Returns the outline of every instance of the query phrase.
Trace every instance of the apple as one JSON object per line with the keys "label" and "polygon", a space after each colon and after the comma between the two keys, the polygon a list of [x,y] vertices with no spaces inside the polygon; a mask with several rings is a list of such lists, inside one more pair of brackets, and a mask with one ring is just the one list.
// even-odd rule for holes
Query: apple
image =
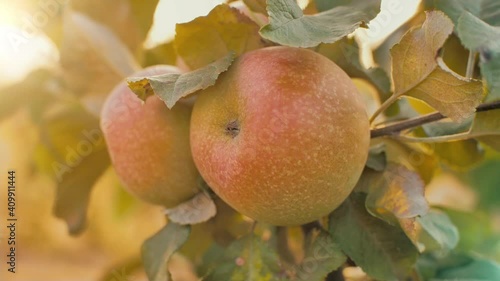
{"label": "apple", "polygon": [[[196,193],[199,179],[199,175],[192,159],[189,142],[190,117],[192,108],[188,105],[179,102],[171,111],[157,96],[151,96],[143,103],[127,86],[126,82],[124,81],[115,87],[105,102],[101,115],[101,127],[106,141],[113,166],[124,187],[133,194],[148,202],[171,208],[189,199]],[[132,76],[149,76],[167,73],[180,73],[179,69],[173,66],[159,65],[146,68]]]}
{"label": "apple", "polygon": [[218,196],[239,212],[255,220],[277,225],[299,225],[316,220],[328,214],[340,205],[351,192],[358,180],[366,162],[369,148],[369,123],[363,102],[354,84],[345,72],[329,59],[311,50],[279,46],[260,49],[244,54],[236,60],[227,72],[221,74],[215,85],[201,91],[195,103],[191,119],[191,149],[195,163],[201,175]]}

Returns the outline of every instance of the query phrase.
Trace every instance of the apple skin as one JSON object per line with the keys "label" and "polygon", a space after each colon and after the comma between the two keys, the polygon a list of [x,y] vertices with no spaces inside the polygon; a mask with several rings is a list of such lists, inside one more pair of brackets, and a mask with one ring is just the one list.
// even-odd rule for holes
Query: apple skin
{"label": "apple skin", "polygon": [[242,214],[259,221],[277,225],[299,225],[319,219],[337,208],[351,192],[358,180],[366,162],[369,148],[369,121],[362,101],[355,86],[345,72],[330,60],[310,50],[279,46],[261,49],[246,53],[236,60],[227,72],[221,74],[215,85],[201,92],[195,103],[191,119],[191,148],[195,163],[202,176],[217,195]]}
{"label": "apple skin", "polygon": [[[101,126],[109,151],[113,166],[124,187],[132,194],[150,203],[161,205],[167,208],[174,207],[192,197],[196,192],[200,176],[193,162],[189,144],[189,134],[190,118],[192,107],[179,102],[171,111],[157,96],[151,96],[143,103],[127,86],[126,81],[122,81],[113,90],[107,99],[101,113]],[[131,76],[138,77],[181,72],[178,68],[171,66],[159,65],[146,68]]]}

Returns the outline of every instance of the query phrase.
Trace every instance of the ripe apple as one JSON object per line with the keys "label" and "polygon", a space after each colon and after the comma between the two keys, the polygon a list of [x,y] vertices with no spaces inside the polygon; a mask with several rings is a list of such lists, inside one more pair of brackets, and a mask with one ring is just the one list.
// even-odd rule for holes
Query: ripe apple
{"label": "ripe apple", "polygon": [[345,72],[330,60],[310,50],[286,47],[270,47],[246,53],[236,60],[227,72],[221,75],[214,86],[208,88],[200,93],[195,103],[191,119],[191,147],[195,163],[203,177],[216,194],[239,212],[256,220],[278,225],[297,225],[310,222],[328,214],[341,204],[351,192],[359,178],[366,162],[369,148],[369,122],[364,106],[355,86]]}
{"label": "ripe apple", "polygon": [[[101,127],[104,134],[112,162],[117,174],[125,188],[138,197],[151,203],[162,205],[168,208],[174,207],[192,197],[196,192],[199,175],[192,159],[189,143],[189,132],[191,107],[185,104],[179,103],[171,110],[156,96],[151,96],[143,103],[127,86],[126,82],[124,81],[115,87],[105,103],[101,115]],[[160,65],[146,68],[132,76],[148,76],[169,73],[180,73],[179,69],[172,66]]]}

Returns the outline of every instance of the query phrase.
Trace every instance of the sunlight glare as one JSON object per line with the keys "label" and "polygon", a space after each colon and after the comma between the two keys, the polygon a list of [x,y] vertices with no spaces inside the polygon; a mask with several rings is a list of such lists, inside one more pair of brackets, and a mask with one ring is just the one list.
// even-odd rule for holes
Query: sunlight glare
{"label": "sunlight glare", "polygon": [[28,73],[34,69],[55,64],[58,59],[58,57],[55,45],[43,34],[39,34],[29,39],[18,46],[13,45],[12,40],[13,36],[18,36],[23,32],[17,27],[9,24],[5,24],[0,23],[0,87],[20,80]]}
{"label": "sunlight glare", "polygon": [[154,22],[149,33],[149,35],[144,45],[147,48],[152,48],[157,45],[168,41],[174,38],[175,34],[175,27],[176,23],[181,23],[190,21],[197,17],[207,15],[211,9],[217,5],[226,2],[223,0],[206,0],[202,1],[196,0],[160,0],[157,7],[154,17]]}

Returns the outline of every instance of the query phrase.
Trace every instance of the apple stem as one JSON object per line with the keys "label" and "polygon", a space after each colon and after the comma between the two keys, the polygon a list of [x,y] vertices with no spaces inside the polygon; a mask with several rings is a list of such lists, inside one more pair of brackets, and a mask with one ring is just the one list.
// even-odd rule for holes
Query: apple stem
{"label": "apple stem", "polygon": [[[434,122],[447,118],[447,117],[438,112],[434,112],[429,114],[406,120],[394,123],[381,128],[376,128],[371,130],[371,139],[386,136],[390,136],[399,135],[400,132],[404,130],[422,126],[422,125]],[[485,103],[480,105],[476,108],[476,112],[482,112],[491,110],[500,109],[500,101],[494,101],[496,102]]]}
{"label": "apple stem", "polygon": [[372,124],[378,116],[388,108],[395,102],[399,99],[400,95],[394,95],[394,94],[388,98],[375,112],[370,118],[369,120],[370,124]]}

